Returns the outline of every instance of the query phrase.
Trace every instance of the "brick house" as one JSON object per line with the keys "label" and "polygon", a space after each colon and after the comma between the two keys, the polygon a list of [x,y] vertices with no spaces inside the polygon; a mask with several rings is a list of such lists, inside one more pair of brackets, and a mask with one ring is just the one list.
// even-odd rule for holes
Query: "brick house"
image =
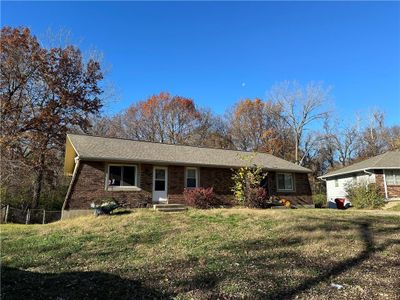
{"label": "brick house", "polygon": [[350,182],[355,182],[376,183],[387,201],[396,200],[400,200],[400,151],[389,151],[385,153],[362,161],[351,165],[328,173],[318,178],[326,180],[327,194],[327,200],[331,201],[337,198],[346,198],[345,186]]}
{"label": "brick house", "polygon": [[[65,174],[72,177],[63,207],[63,216],[68,216],[90,212],[90,204],[111,198],[115,199],[124,206],[130,208],[139,207],[149,203],[183,203],[183,192],[185,188],[204,187],[213,187],[216,195],[224,201],[233,201],[232,186],[232,169],[244,166],[246,162],[241,157],[254,154],[247,152],[200,147],[184,146],[115,138],[108,138],[85,135],[67,134],[64,169]],[[308,176],[310,170],[269,154],[257,153],[253,157],[252,163],[262,167],[268,174],[263,183],[268,190],[269,194],[283,197],[298,205],[312,205],[311,192]]]}

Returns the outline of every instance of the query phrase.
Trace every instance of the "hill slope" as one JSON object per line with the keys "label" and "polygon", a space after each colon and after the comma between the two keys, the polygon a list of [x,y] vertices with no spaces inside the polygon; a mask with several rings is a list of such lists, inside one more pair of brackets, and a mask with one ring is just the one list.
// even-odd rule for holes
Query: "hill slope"
{"label": "hill slope", "polygon": [[[137,209],[131,213],[104,217],[87,217],[45,225],[1,225],[2,299],[23,298],[98,299],[179,298],[238,298],[242,297],[259,298],[291,298],[297,296],[301,298],[395,298],[399,281],[398,277],[400,250],[400,214],[395,212],[369,211],[299,210],[283,210],[216,209],[208,211],[193,210],[183,213],[169,214]],[[331,287],[332,282],[343,285],[343,290]]]}

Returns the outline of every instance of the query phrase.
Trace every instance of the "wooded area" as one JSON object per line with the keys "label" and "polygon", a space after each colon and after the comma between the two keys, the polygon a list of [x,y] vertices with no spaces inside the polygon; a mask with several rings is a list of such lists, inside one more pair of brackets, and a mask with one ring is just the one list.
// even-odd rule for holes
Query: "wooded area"
{"label": "wooded area", "polygon": [[319,82],[311,82],[305,85],[288,81],[274,85],[265,99],[241,99],[229,108],[223,116],[215,114],[211,108],[200,107],[194,99],[161,91],[141,101],[134,101],[128,108],[113,116],[104,115],[100,109],[105,102],[102,85],[103,73],[99,60],[84,57],[79,49],[72,45],[61,47],[44,48],[28,29],[4,27],[1,31],[1,87],[1,198],[3,202],[24,208],[28,207],[54,209],[60,208],[65,194],[67,181],[62,174],[63,155],[66,132],[79,132],[103,136],[126,138],[148,141],[209,147],[267,152],[312,169],[315,181],[313,187],[317,192],[321,192],[322,185],[315,178],[330,169],[345,166],[355,161],[374,156],[389,150],[400,149],[400,125],[386,126],[384,113],[376,109],[349,120],[341,120],[330,107],[333,102],[331,88]]}

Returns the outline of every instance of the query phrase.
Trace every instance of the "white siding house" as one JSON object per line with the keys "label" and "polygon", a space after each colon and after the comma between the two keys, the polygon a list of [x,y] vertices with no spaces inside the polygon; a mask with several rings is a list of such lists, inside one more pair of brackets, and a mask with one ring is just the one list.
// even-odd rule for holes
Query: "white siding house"
{"label": "white siding house", "polygon": [[356,182],[375,183],[375,174],[359,174],[355,173],[350,175],[352,176],[338,177],[332,177],[326,179],[327,196],[327,201],[332,201],[337,198],[346,198],[346,186],[350,183]]}
{"label": "white siding house", "polygon": [[346,198],[346,185],[351,182],[375,183],[381,191],[386,200],[400,200],[400,151],[388,151],[388,152],[351,165],[334,171],[329,172],[319,178],[326,181],[327,197],[327,201],[333,201],[337,198]]}

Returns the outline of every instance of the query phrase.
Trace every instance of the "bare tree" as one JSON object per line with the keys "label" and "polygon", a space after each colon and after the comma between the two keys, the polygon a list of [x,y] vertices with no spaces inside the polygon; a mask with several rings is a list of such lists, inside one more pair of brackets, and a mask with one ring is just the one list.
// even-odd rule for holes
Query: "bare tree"
{"label": "bare tree", "polygon": [[358,148],[359,147],[360,135],[357,125],[351,125],[346,127],[340,132],[339,132],[333,136],[334,140],[335,140],[338,153],[338,159],[341,165],[345,166],[351,163]]}
{"label": "bare tree", "polygon": [[304,139],[305,131],[309,129],[310,125],[319,121],[323,121],[328,115],[328,111],[323,110],[323,105],[328,100],[330,92],[330,88],[324,88],[321,83],[310,83],[303,87],[296,82],[284,82],[274,86],[269,93],[270,99],[279,105],[281,109],[280,116],[291,129],[295,143],[294,156],[295,163],[301,163],[300,153],[304,148]]}
{"label": "bare tree", "polygon": [[387,130],[385,126],[385,116],[383,112],[375,109],[369,113],[367,126],[364,129],[361,134],[360,143],[358,154],[359,158],[366,158],[378,155],[388,150],[388,146],[385,140]]}

